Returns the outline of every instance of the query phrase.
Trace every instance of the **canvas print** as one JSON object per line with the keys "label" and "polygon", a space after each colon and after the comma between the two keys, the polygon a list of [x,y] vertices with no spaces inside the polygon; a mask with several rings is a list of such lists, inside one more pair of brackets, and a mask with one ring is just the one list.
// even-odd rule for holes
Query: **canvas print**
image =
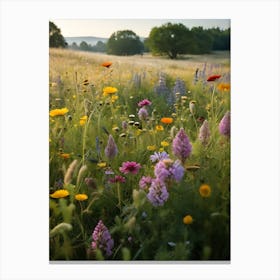
{"label": "canvas print", "polygon": [[230,261],[230,87],[230,19],[156,19],[67,20],[51,19],[49,26],[49,261],[125,261],[129,262],[146,261]]}

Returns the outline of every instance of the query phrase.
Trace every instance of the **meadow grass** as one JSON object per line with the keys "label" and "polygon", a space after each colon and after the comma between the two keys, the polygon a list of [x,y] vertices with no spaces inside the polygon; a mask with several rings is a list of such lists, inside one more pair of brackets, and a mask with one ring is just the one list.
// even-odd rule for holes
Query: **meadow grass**
{"label": "meadow grass", "polygon": [[[50,49],[49,73],[50,87],[49,104],[50,114],[49,135],[50,233],[50,260],[222,260],[230,260],[230,141],[228,112],[230,111],[230,68],[229,53],[222,52],[213,54],[184,56],[176,61],[149,55],[120,57],[103,54],[56,49]],[[151,161],[151,157],[155,152],[168,155],[168,160]],[[206,82],[210,75],[222,75],[213,82]],[[100,66],[105,61],[113,62],[110,67]],[[145,106],[138,103],[147,99]]]}

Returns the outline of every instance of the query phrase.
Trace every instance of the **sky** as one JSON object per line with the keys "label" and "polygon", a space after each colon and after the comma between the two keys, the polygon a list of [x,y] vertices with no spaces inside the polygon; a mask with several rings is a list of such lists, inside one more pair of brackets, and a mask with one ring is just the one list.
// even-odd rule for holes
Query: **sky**
{"label": "sky", "polygon": [[58,28],[60,28],[61,32],[64,37],[91,36],[109,38],[113,32],[120,30],[128,29],[134,31],[138,36],[143,37],[148,37],[150,32],[152,28],[156,26],[160,26],[168,22],[177,23],[183,23],[186,27],[191,28],[194,26],[201,26],[204,28],[220,27],[221,29],[225,29],[230,27],[230,19],[76,19],[78,20],[70,19],[50,19],[50,21],[54,22]]}

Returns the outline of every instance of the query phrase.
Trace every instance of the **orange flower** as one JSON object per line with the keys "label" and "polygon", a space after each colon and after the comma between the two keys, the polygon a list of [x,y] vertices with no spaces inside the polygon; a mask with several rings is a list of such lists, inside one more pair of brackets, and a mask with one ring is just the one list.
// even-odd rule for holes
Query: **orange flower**
{"label": "orange flower", "polygon": [[106,62],[105,62],[100,65],[107,68],[109,68],[112,64],[112,62],[108,62],[110,61]]}
{"label": "orange flower", "polygon": [[226,83],[223,83],[219,84],[217,88],[219,89],[217,90],[224,91],[229,91],[230,89],[230,84]]}
{"label": "orange flower", "polygon": [[161,122],[165,124],[171,124],[173,122],[173,118],[172,118],[165,117],[161,119]]}

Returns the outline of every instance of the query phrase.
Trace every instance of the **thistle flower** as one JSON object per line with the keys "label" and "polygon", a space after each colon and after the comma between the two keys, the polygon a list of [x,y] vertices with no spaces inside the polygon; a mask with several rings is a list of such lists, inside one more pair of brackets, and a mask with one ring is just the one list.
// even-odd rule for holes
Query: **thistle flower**
{"label": "thistle flower", "polygon": [[173,154],[180,159],[183,164],[190,155],[192,150],[192,145],[191,145],[188,137],[185,132],[183,128],[181,128],[173,140],[172,144]]}
{"label": "thistle flower", "polygon": [[207,145],[209,141],[210,137],[210,131],[208,123],[207,119],[206,121],[205,119],[201,127],[200,126],[199,135],[198,137],[200,141],[203,145]]}
{"label": "thistle flower", "polygon": [[147,112],[146,108],[142,107],[138,112],[138,116],[140,120],[146,120],[148,116],[148,110]]}
{"label": "thistle flower", "polygon": [[153,206],[162,206],[167,200],[169,196],[169,194],[165,185],[163,182],[157,179],[156,179],[154,180],[153,180],[149,189],[149,193],[147,195],[148,200],[152,203]]}
{"label": "thistle flower", "polygon": [[93,241],[91,245],[91,248],[94,250],[99,249],[103,252],[104,252],[107,257],[111,255],[112,255],[112,250],[114,245],[114,241],[111,237],[110,233],[106,226],[103,224],[102,220],[100,220],[94,230],[92,236]]}
{"label": "thistle flower", "polygon": [[143,100],[138,103],[138,107],[149,106],[153,103],[147,99],[145,99]]}
{"label": "thistle flower", "polygon": [[228,111],[224,116],[220,122],[219,125],[219,130],[222,135],[226,136],[230,136],[230,112]]}
{"label": "thistle flower", "polygon": [[151,154],[150,159],[153,163],[156,162],[157,162],[164,159],[169,159],[169,155],[164,151],[162,152],[155,152],[152,156]]}
{"label": "thistle flower", "polygon": [[139,182],[139,186],[141,189],[145,189],[149,188],[153,180],[150,176],[142,176],[142,177]]}
{"label": "thistle flower", "polygon": [[128,162],[123,162],[121,167],[119,168],[120,172],[122,172],[124,174],[129,174],[129,173],[133,174],[137,174],[139,170],[141,167],[141,165],[139,163],[127,161]]}
{"label": "thistle flower", "polygon": [[118,153],[118,149],[114,140],[113,136],[110,133],[108,140],[107,146],[105,148],[105,154],[107,158],[108,156],[108,159],[112,160],[117,154]]}

